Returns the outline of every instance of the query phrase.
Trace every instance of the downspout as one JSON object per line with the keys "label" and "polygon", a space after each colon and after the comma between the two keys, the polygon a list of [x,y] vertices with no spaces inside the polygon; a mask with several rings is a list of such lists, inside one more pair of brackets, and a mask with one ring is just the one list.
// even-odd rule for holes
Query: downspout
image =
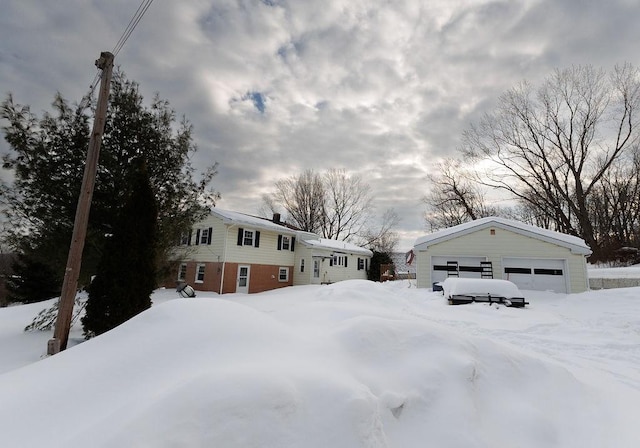
{"label": "downspout", "polygon": [[227,227],[225,238],[225,245],[223,255],[222,269],[221,276],[219,295],[223,295],[223,289],[225,272],[226,260],[228,252],[228,231],[236,225],[232,224],[231,225]]}

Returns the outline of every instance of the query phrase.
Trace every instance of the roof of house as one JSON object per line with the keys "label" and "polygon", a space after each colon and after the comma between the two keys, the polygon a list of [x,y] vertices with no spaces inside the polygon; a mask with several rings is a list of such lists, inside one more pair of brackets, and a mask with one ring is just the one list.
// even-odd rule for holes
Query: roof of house
{"label": "roof of house", "polygon": [[490,227],[496,227],[511,231],[518,234],[538,239],[570,249],[574,253],[588,255],[593,253],[584,240],[578,237],[546,229],[516,221],[504,218],[496,217],[486,217],[441,230],[424,236],[417,239],[414,244],[415,249],[425,249],[431,245],[443,242],[456,237]]}
{"label": "roof of house", "polygon": [[288,234],[295,235],[298,231],[289,227],[282,222],[277,223],[267,218],[260,217],[244,214],[239,212],[224,210],[217,208],[213,208],[211,211],[212,214],[221,218],[225,224],[229,224],[241,226],[243,225],[261,229],[275,231],[284,234]]}
{"label": "roof of house", "polygon": [[300,241],[304,244],[312,247],[313,248],[328,250],[347,253],[358,254],[367,256],[371,256],[374,254],[370,250],[351,243],[329,239],[323,238],[316,239],[308,239]]}
{"label": "roof of house", "polygon": [[212,214],[221,218],[225,224],[243,226],[249,226],[255,228],[274,231],[283,234],[287,234],[297,236],[300,241],[312,247],[325,250],[346,252],[351,253],[372,256],[372,251],[350,243],[319,237],[312,233],[300,231],[287,225],[283,222],[277,223],[267,218],[253,216],[237,212],[213,208],[211,211]]}

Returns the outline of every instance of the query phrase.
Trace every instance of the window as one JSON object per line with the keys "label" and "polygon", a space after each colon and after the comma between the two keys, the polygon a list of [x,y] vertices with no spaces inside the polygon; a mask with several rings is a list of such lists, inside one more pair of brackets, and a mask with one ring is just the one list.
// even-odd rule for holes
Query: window
{"label": "window", "polygon": [[277,250],[287,250],[294,251],[295,239],[295,237],[286,236],[282,235],[278,235],[277,248]]}
{"label": "window", "polygon": [[319,278],[320,270],[320,264],[319,260],[314,260],[313,275],[314,278]]}
{"label": "window", "polygon": [[195,283],[203,283],[205,278],[205,269],[206,265],[204,264],[198,264],[196,270],[196,271]]}
{"label": "window", "polygon": [[279,270],[278,278],[280,282],[287,282],[288,280],[289,269],[286,267],[280,267]]}
{"label": "window", "polygon": [[510,267],[504,267],[504,272],[508,274],[510,273],[515,274],[531,274],[531,270],[530,268]]}
{"label": "window", "polygon": [[564,274],[562,269],[551,269],[539,268],[535,268],[534,270],[534,274],[537,275],[556,275],[560,276]]}
{"label": "window", "polygon": [[345,255],[334,255],[332,261],[332,265],[335,266],[342,266],[347,267],[347,256]]}
{"label": "window", "polygon": [[210,228],[206,228],[201,230],[200,235],[200,239],[199,244],[211,244],[211,237],[212,229]]}
{"label": "window", "polygon": [[302,259],[300,261],[300,272],[304,272],[305,266],[305,261],[306,260]]}
{"label": "window", "polygon": [[238,230],[237,246],[248,246],[259,247],[260,233],[259,231],[248,230],[240,228]]}
{"label": "window", "polygon": [[179,267],[178,277],[178,281],[185,281],[186,277],[187,268],[187,264],[185,263],[181,263]]}
{"label": "window", "polygon": [[191,232],[186,232],[181,234],[180,243],[180,245],[189,245],[190,243],[191,236]]}
{"label": "window", "polygon": [[365,269],[365,260],[361,258],[358,258],[357,261],[357,270],[361,270]]}

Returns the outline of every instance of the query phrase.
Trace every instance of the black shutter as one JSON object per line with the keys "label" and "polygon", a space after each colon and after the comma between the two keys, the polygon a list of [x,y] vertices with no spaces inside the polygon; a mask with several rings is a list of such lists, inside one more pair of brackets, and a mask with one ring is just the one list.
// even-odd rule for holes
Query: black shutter
{"label": "black shutter", "polygon": [[277,250],[281,250],[282,248],[282,235],[278,235],[277,248]]}
{"label": "black shutter", "polygon": [[238,229],[237,244],[238,246],[242,246],[243,244],[244,229],[240,228]]}
{"label": "black shutter", "polygon": [[291,242],[290,250],[293,251],[294,251],[295,241],[295,237],[292,237]]}
{"label": "black shutter", "polygon": [[362,269],[361,260],[363,259],[359,258],[357,260],[357,270],[361,270]]}
{"label": "black shutter", "polygon": [[187,245],[191,245],[191,242],[193,230],[191,229],[190,228],[188,240],[187,243]]}
{"label": "black shutter", "polygon": [[330,258],[329,266],[333,266],[333,257]]}
{"label": "black shutter", "polygon": [[345,255],[345,265],[344,263],[345,268],[347,267],[348,255]]}
{"label": "black shutter", "polygon": [[200,229],[198,229],[196,235],[196,239],[195,244],[197,245],[199,244],[200,234]]}
{"label": "black shutter", "polygon": [[255,233],[255,240],[254,247],[258,248],[259,247],[260,233],[261,232],[257,231]]}
{"label": "black shutter", "polygon": [[207,244],[210,245],[211,245],[212,241],[212,227],[209,227],[208,230],[208,237]]}

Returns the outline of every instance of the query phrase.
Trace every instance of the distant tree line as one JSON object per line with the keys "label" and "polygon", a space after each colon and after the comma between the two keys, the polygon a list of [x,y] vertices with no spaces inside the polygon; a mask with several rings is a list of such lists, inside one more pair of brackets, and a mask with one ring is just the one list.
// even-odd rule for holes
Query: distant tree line
{"label": "distant tree line", "polygon": [[[583,238],[593,251],[591,261],[615,260],[619,249],[626,246],[638,248],[640,244],[640,71],[629,63],[615,67],[610,73],[587,66],[578,66],[556,71],[537,88],[525,81],[501,95],[495,109],[465,131],[458,157],[442,161],[436,166],[430,178],[431,189],[423,199],[427,207],[426,222],[432,230],[491,215],[500,215]],[[491,205],[485,195],[498,192],[515,204],[509,207]]]}

